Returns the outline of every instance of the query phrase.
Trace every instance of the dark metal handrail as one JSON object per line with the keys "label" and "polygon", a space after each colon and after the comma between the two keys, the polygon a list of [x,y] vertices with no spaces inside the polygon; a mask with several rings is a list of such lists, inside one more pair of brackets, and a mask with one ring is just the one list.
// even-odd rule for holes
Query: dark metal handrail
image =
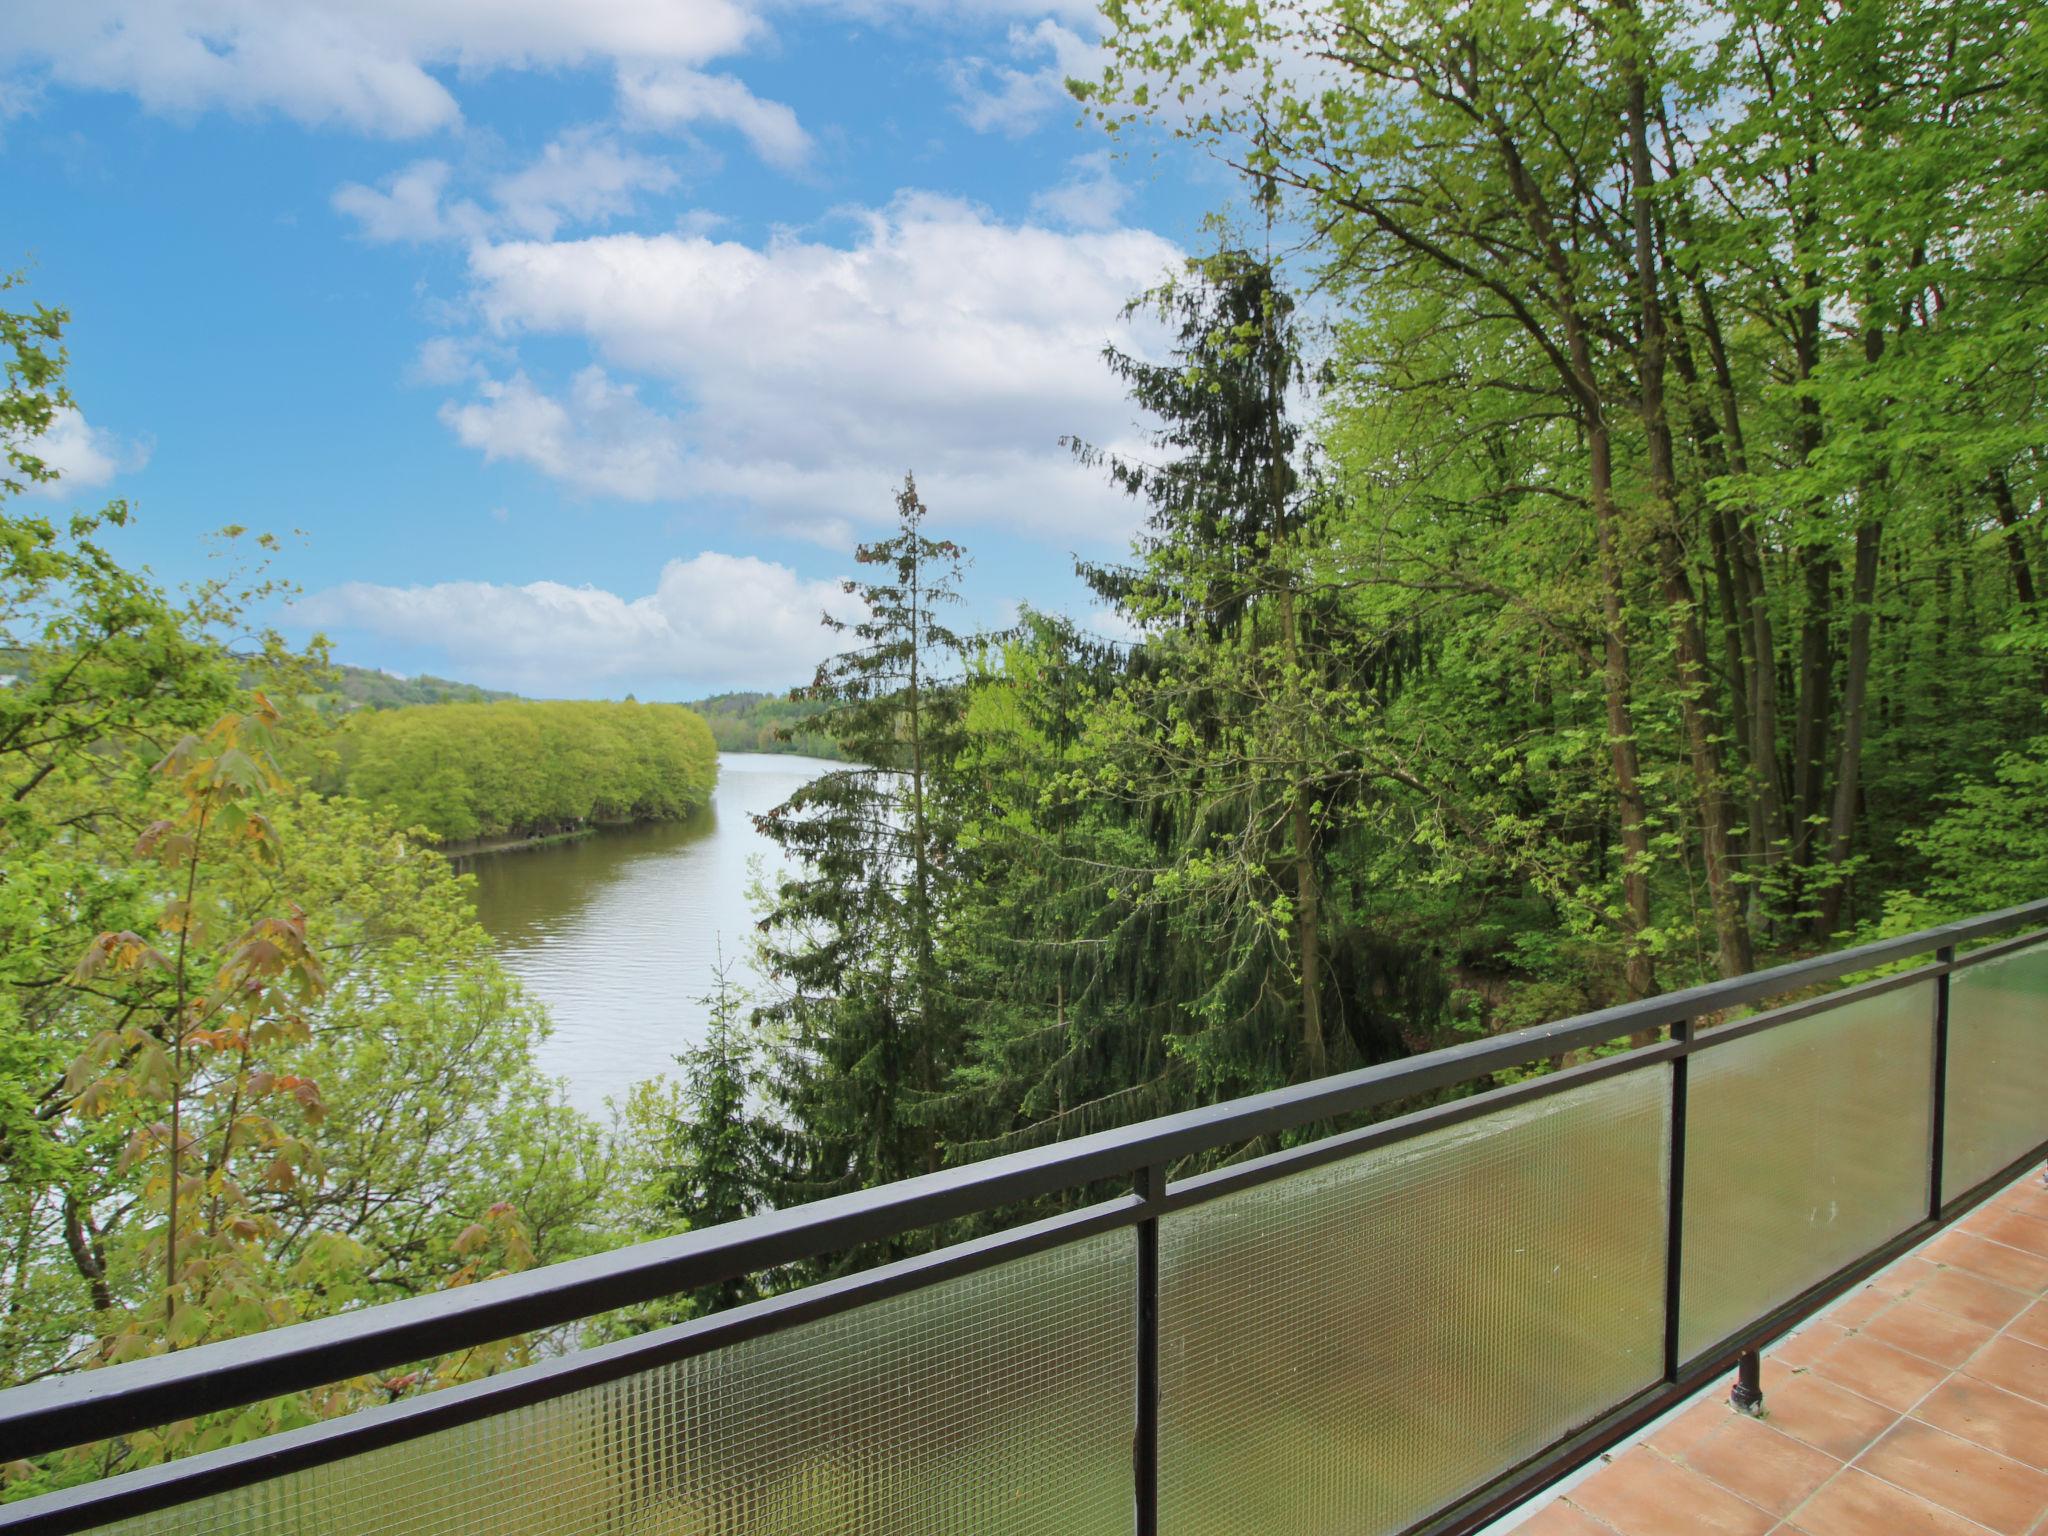
{"label": "dark metal handrail", "polygon": [[[1948,971],[2047,936],[2045,932],[1956,959],[1955,950],[2048,922],[2048,899],[1988,915],[1380,1065],[503,1278],[0,1392],[0,1461],[26,1457],[280,1395],[599,1314],[1105,1180],[1130,1180],[1134,1192],[1066,1215],[515,1372],[0,1509],[0,1533],[73,1531],[465,1423],[1124,1225],[1139,1228],[1137,1530],[1145,1536],[1156,1501],[1156,1463],[1145,1455],[1156,1399],[1156,1248],[1158,1219],[1168,1211],[1607,1076],[1673,1062],[1675,1128],[1682,1134],[1686,1059],[1695,1052],[1877,992],[1934,978],[1944,1005]],[[1672,1039],[1169,1184],[1165,1170],[1183,1158],[1458,1085],[1505,1069],[1671,1025]],[[1932,952],[1933,965],[1702,1032],[1691,1027],[1701,1019]],[[1675,1329],[1667,1338],[1666,1383],[1609,1416],[1660,1412],[1667,1395],[1732,1360],[1740,1339],[1689,1362],[1679,1360]],[[1942,1220],[1937,1101],[1928,1222]],[[1819,1288],[1756,1325],[1780,1330],[1822,1295]],[[1597,1454],[1596,1424],[1545,1458]],[[1682,1162],[1673,1165],[1671,1274],[1675,1277]],[[1926,1236],[1926,1222],[1870,1258],[1872,1266]],[[1937,1018],[1936,1088],[1945,1069],[1945,1018]],[[1945,1208],[1949,1215],[1997,1185],[1993,1179]],[[1429,1529],[1463,1529],[1451,1510]]]}

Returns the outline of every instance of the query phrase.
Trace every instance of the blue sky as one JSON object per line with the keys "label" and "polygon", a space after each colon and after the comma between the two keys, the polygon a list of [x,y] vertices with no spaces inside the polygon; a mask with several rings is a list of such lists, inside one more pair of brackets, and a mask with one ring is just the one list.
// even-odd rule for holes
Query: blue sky
{"label": "blue sky", "polygon": [[803,680],[822,645],[816,621],[857,541],[884,527],[902,471],[916,469],[937,529],[970,546],[970,616],[994,623],[1019,599],[1087,614],[1070,555],[1115,555],[1137,514],[1057,445],[1062,432],[1129,447],[1141,430],[1098,359],[1104,341],[1151,345],[1117,317],[1122,300],[1161,276],[1233,190],[1224,174],[1169,142],[1111,139],[1080,117],[1059,81],[1088,68],[1097,28],[1089,6],[976,0],[69,0],[14,15],[0,41],[0,193],[12,212],[0,265],[30,267],[30,294],[72,310],[72,386],[83,413],[58,432],[63,502],[129,497],[139,517],[122,550],[175,584],[210,572],[208,531],[233,522],[285,537],[277,570],[305,592],[281,626],[331,635],[338,659],[552,694],[663,697]]}

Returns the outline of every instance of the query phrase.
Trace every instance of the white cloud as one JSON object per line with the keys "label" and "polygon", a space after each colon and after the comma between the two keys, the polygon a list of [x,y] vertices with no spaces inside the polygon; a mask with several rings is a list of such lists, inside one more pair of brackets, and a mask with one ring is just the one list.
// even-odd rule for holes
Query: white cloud
{"label": "white cloud", "polygon": [[186,114],[216,109],[277,113],[309,125],[337,124],[385,136],[410,136],[448,126],[461,117],[455,98],[434,71],[475,73],[625,61],[695,65],[741,50],[763,30],[763,22],[742,0],[370,0],[66,0],[12,5],[0,44],[0,65],[38,69],[64,85],[130,93],[153,111]]}
{"label": "white cloud", "polygon": [[709,552],[667,562],[650,594],[630,598],[600,589],[540,581],[520,586],[464,581],[404,588],[352,582],[314,595],[299,605],[304,619],[323,628],[362,631],[397,643],[435,647],[465,676],[529,692],[594,692],[619,679],[664,679],[696,688],[776,687],[805,677],[833,644],[819,616],[856,617],[859,605],[834,582],[803,578],[788,567],[753,557]]}
{"label": "white cloud", "polygon": [[354,183],[343,184],[331,197],[334,208],[356,220],[365,239],[380,242],[426,243],[448,238],[479,238],[490,225],[490,217],[472,201],[464,200],[445,206],[442,201],[452,170],[444,161],[419,160],[386,178],[380,190]]}
{"label": "white cloud", "polygon": [[1106,229],[1114,226],[1130,195],[1129,188],[1115,175],[1110,151],[1102,150],[1079,156],[1070,161],[1071,174],[1065,181],[1034,196],[1032,210],[1074,229]]}
{"label": "white cloud", "polygon": [[621,68],[618,86],[622,114],[632,127],[672,129],[700,122],[720,123],[740,132],[764,161],[785,169],[799,169],[808,158],[813,144],[789,106],[757,97],[740,80],[728,74],[709,74],[679,65]]}
{"label": "white cloud", "polygon": [[51,499],[67,498],[80,491],[97,489],[110,483],[117,475],[141,469],[150,455],[146,445],[126,442],[114,434],[89,424],[81,413],[72,407],[59,407],[47,431],[24,445],[60,478],[33,487],[31,493]]}
{"label": "white cloud", "polygon": [[[1144,340],[1118,312],[1179,259],[1171,243],[1144,230],[1066,232],[1000,223],[971,204],[907,193],[883,210],[855,210],[857,236],[848,248],[784,236],[761,248],[682,233],[472,246],[473,301],[493,333],[505,342],[536,333],[583,338],[601,358],[558,399],[517,371],[443,411],[460,438],[493,458],[520,460],[582,489],[638,498],[728,497],[745,501],[777,525],[830,541],[886,515],[891,488],[912,468],[946,519],[1003,519],[1060,535],[1114,541],[1131,526],[1130,506],[1056,445],[1065,433],[1118,444],[1132,437],[1132,409],[1099,357],[1106,340],[1139,347]],[[664,381],[681,406],[659,411],[613,380],[615,371]]]}
{"label": "white cloud", "polygon": [[549,145],[532,165],[495,181],[492,192],[506,222],[519,233],[551,239],[564,222],[591,223],[631,211],[638,193],[665,191],[677,185],[677,172],[664,162],[623,148],[610,136],[588,127],[568,131]]}
{"label": "white cloud", "polygon": [[1024,61],[1048,57],[1050,62],[1041,66],[1022,68],[972,56],[953,63],[950,81],[962,116],[977,132],[999,131],[1014,137],[1034,132],[1054,110],[1075,106],[1064,84],[1068,78],[1084,78],[1099,72],[1098,46],[1048,16],[1031,27],[1012,26],[1008,39],[1011,58]]}
{"label": "white cloud", "polygon": [[475,354],[474,346],[465,339],[446,335],[430,338],[420,346],[414,362],[407,372],[407,381],[417,385],[450,386],[483,378],[485,373]]}
{"label": "white cloud", "polygon": [[614,383],[601,368],[592,366],[577,374],[565,399],[557,399],[537,390],[523,372],[503,381],[485,380],[469,402],[444,404],[440,417],[466,446],[480,450],[488,463],[509,460],[528,463],[580,490],[644,501],[674,494],[684,479],[684,449],[672,423],[640,402],[635,387]]}
{"label": "white cloud", "polygon": [[614,137],[588,125],[563,131],[532,163],[491,182],[489,210],[470,199],[448,199],[452,168],[438,159],[419,160],[386,178],[379,189],[348,182],[331,197],[336,210],[356,220],[362,237],[375,242],[427,243],[443,240],[480,240],[497,233],[552,239],[564,225],[599,223],[632,210],[640,193],[670,190],[679,181],[675,170],[663,161],[624,148]]}

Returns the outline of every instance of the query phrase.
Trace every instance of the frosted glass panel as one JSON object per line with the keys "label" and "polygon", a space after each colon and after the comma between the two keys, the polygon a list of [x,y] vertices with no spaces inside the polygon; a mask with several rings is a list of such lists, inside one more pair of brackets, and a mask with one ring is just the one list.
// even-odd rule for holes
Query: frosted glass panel
{"label": "frosted glass panel", "polygon": [[1681,1352],[1690,1359],[1901,1232],[1927,1214],[1934,984],[1930,981],[1847,1003],[1835,1009],[1696,1053],[1690,1058],[1682,1271]]}
{"label": "frosted glass panel", "polygon": [[1958,971],[1951,975],[1944,1198],[1960,1195],[2048,1140],[2048,944],[2041,944]]}
{"label": "frosted glass panel", "polygon": [[1528,1457],[1660,1376],[1661,1366],[1669,1068],[1647,1068],[1220,1199],[1165,1218],[1161,1228],[1162,1360],[1161,1529],[1171,1536],[1372,1536],[1400,1530]]}
{"label": "frosted glass panel", "polygon": [[1124,1230],[478,1423],[108,1528],[125,1536],[777,1536],[1059,1536],[1128,1533],[1131,1507],[1133,1235]]}

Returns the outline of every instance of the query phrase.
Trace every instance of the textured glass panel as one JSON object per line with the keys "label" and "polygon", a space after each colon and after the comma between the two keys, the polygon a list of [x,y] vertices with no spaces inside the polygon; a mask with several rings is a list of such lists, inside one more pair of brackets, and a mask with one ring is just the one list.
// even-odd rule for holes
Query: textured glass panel
{"label": "textured glass panel", "polygon": [[1943,1199],[1964,1193],[2048,1139],[2048,944],[2041,944],[1955,972],[1951,979]]}
{"label": "textured glass panel", "polygon": [[1374,1536],[1398,1530],[1482,1484],[1652,1381],[1661,1373],[1669,1068],[1647,1068],[1193,1207],[1161,1222],[1162,1362],[1161,1529],[1171,1536]]}
{"label": "textured glass panel", "polygon": [[1131,1507],[1133,1235],[1126,1229],[499,1417],[108,1528],[125,1536],[694,1536],[978,1536],[984,1533],[1128,1533]]}
{"label": "textured glass panel", "polygon": [[1925,1215],[1928,1195],[1933,989],[1931,981],[1865,998],[1692,1055],[1689,1072],[1681,1304],[1681,1351],[1688,1357],[1714,1344],[1900,1233]]}

